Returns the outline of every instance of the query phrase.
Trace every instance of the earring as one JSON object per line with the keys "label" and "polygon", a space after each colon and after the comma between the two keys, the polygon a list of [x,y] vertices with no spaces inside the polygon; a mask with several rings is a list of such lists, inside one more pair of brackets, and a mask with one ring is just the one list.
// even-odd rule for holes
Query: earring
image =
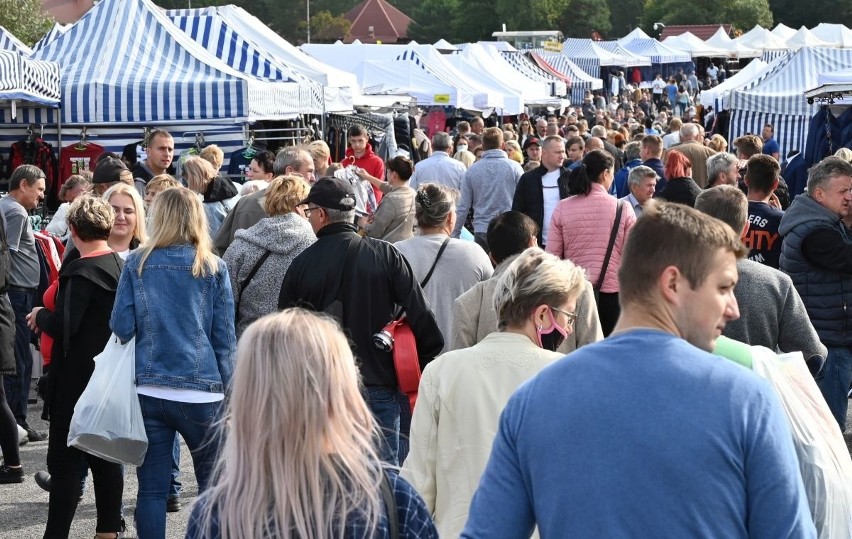
{"label": "earring", "polygon": [[542,331],[543,327],[544,326],[540,324],[540,325],[537,326],[537,328],[539,332]]}

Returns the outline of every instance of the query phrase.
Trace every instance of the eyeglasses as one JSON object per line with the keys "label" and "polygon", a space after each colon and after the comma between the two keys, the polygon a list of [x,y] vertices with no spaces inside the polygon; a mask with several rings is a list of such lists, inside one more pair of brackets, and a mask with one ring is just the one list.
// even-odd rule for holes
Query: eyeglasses
{"label": "eyeglasses", "polygon": [[555,307],[550,306],[551,310],[559,313],[564,315],[567,319],[566,328],[573,326],[577,318],[576,313],[572,313]]}
{"label": "eyeglasses", "polygon": [[304,205],[302,208],[302,211],[305,217],[306,218],[310,218],[312,211],[320,208],[317,206]]}

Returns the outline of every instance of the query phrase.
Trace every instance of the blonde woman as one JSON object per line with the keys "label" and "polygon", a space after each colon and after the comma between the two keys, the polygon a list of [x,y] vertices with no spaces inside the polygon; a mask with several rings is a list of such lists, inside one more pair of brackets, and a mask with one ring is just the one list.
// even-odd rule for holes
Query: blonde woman
{"label": "blonde woman", "polygon": [[277,299],[283,279],[293,259],[317,239],[305,215],[306,207],[299,204],[307,198],[310,187],[300,175],[279,176],[269,183],[264,200],[264,209],[269,216],[248,229],[236,231],[234,240],[222,257],[228,266],[236,307],[237,336],[241,335],[248,325],[262,316],[277,311]]}
{"label": "blonde woman", "polygon": [[203,196],[204,209],[207,217],[209,232],[211,238],[215,236],[230,209],[235,203],[234,197],[238,196],[237,188],[230,180],[218,174],[217,170],[207,160],[192,155],[182,165],[183,176],[189,189]]}
{"label": "blonde woman", "polygon": [[144,200],[146,207],[150,206],[157,194],[167,189],[183,187],[174,177],[168,174],[162,174],[153,177],[146,185],[145,192],[145,196]]}
{"label": "blonde woman", "polygon": [[577,300],[584,288],[585,274],[581,268],[534,247],[520,254],[506,269],[497,282],[493,300],[499,323],[499,330],[472,347],[447,353],[427,365],[422,378],[411,426],[410,453],[403,467],[402,476],[411,482],[423,497],[442,537],[458,537],[466,521],[471,499],[486,465],[501,413],[509,398],[519,386],[562,356],[556,350],[564,339],[573,332]]}
{"label": "blonde woman", "polygon": [[126,259],[130,252],[135,249],[147,239],[146,230],[145,205],[135,186],[122,183],[118,183],[107,190],[103,195],[103,199],[110,203],[115,213],[115,221],[108,241],[110,246],[122,259]]}
{"label": "blonde woman", "polygon": [[248,327],[240,343],[226,420],[221,422],[224,442],[209,489],[202,494],[194,507],[186,537],[190,539],[211,538],[249,539],[267,537],[298,537],[302,539],[361,538],[382,539],[392,537],[388,516],[392,510],[398,525],[396,537],[430,539],[438,536],[428,511],[412,487],[393,472],[384,469],[376,450],[377,424],[359,392],[359,374],[347,339],[338,325],[329,318],[300,309],[291,309],[263,317]]}
{"label": "blonde woman", "polygon": [[113,332],[124,341],[136,337],[136,383],[149,445],[144,462],[137,470],[139,486],[135,516],[139,538],[165,538],[167,499],[171,475],[173,441],[178,431],[191,451],[200,493],[206,488],[216,456],[216,445],[208,438],[212,425],[219,417],[223,399],[232,377],[236,338],[234,332],[234,308],[228,271],[223,261],[213,254],[204,210],[196,194],[187,189],[169,189],[158,194],[151,208],[150,239],[128,257],[120,279],[110,325]]}

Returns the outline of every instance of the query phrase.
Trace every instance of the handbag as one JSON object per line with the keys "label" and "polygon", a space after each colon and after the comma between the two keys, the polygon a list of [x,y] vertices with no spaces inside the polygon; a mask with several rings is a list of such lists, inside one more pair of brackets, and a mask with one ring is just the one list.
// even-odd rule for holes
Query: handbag
{"label": "handbag", "polygon": [[614,223],[611,232],[607,249],[600,274],[596,284],[593,288],[594,297],[596,304],[599,304],[599,294],[605,278],[618,230],[621,219],[623,208],[623,204],[620,200],[617,205],[617,209]]}
{"label": "handbag", "polygon": [[[413,332],[407,321],[401,310],[394,319],[382,329],[391,337],[393,344],[392,352],[399,390],[408,397],[411,411],[413,412],[416,401],[421,375],[419,357]],[[447,237],[443,242],[429,271],[424,279],[420,284],[421,288],[425,288],[449,242],[451,238]]]}
{"label": "handbag", "polygon": [[123,345],[113,333],[103,352],[94,358],[95,369],[84,391],[75,405],[67,440],[68,445],[111,462],[139,466],[143,463],[147,449],[148,442],[135,384],[135,337]]}
{"label": "handbag", "polygon": [[267,259],[272,253],[270,250],[265,250],[263,254],[255,264],[249,273],[240,283],[240,290],[238,296],[235,301],[235,320],[240,321],[240,304],[242,295],[246,287]]}

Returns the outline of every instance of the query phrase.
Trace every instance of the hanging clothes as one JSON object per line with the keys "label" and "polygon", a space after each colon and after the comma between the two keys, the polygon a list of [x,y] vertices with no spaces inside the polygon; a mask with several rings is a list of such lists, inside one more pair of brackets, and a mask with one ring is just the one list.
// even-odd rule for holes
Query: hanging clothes
{"label": "hanging clothes", "polygon": [[43,171],[46,177],[45,202],[50,211],[55,211],[58,206],[59,174],[59,166],[52,146],[39,137],[32,136],[13,143],[11,147],[7,170],[7,178],[11,177],[12,172],[19,166],[25,164],[34,165]]}
{"label": "hanging clothes", "polygon": [[59,165],[60,173],[60,178],[59,187],[61,187],[69,176],[83,172],[94,172],[97,157],[104,153],[105,148],[99,145],[91,143],[83,144],[75,143],[62,148]]}
{"label": "hanging clothes", "polygon": [[238,177],[238,181],[242,181],[245,177],[245,173],[249,169],[250,163],[259,150],[259,149],[252,146],[247,146],[233,152],[230,157],[227,173],[228,177],[233,179]]}

